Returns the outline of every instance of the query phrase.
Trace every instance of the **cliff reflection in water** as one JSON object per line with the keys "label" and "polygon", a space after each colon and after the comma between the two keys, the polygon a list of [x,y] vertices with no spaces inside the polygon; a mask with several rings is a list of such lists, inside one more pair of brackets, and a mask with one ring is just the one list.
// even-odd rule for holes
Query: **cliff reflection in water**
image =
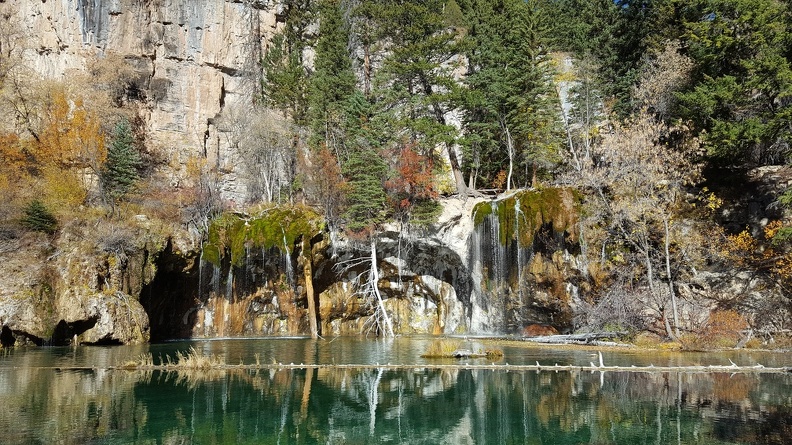
{"label": "cliff reflection in water", "polygon": [[409,443],[414,444],[463,443],[782,443],[791,432],[792,395],[785,389],[791,381],[787,375],[670,374],[547,372],[513,372],[482,370],[438,370],[418,368],[399,371],[376,369],[334,369],[182,372],[102,371],[63,371],[35,368],[27,369],[0,369],[0,434],[4,443],[220,443]]}

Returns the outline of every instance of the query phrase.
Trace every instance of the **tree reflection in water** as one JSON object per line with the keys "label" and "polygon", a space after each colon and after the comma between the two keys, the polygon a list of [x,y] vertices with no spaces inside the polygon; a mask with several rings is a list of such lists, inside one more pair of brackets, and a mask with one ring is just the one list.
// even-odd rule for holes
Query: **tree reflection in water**
{"label": "tree reflection in water", "polygon": [[[615,443],[784,443],[791,433],[792,397],[786,389],[791,379],[786,375],[652,373],[516,372],[485,370],[442,370],[418,367],[404,370],[377,369],[241,370],[188,372],[132,371],[60,371],[49,369],[0,369],[3,409],[0,413],[0,430],[4,443],[52,442],[73,443],[319,443]],[[306,357],[317,352],[306,348]]]}

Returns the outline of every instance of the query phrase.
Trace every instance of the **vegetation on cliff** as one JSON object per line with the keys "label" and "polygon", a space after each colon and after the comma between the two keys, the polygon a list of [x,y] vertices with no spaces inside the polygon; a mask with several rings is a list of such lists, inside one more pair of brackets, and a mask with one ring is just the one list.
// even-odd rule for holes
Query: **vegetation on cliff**
{"label": "vegetation on cliff", "polygon": [[[39,45],[26,39],[14,2],[3,2],[0,20],[0,112],[0,241],[18,240],[28,231],[44,231],[56,237],[67,227],[100,221],[124,231],[138,226],[138,214],[155,227],[190,231],[195,240],[204,240],[203,259],[240,267],[249,247],[299,252],[310,266],[310,240],[327,226],[369,241],[383,223],[394,220],[407,229],[432,225],[442,194],[477,195],[530,188],[475,207],[475,224],[497,214],[500,242],[529,246],[542,226],[550,225],[580,245],[582,275],[575,283],[582,292],[575,328],[597,328],[607,325],[658,332],[675,339],[700,330],[720,311],[736,311],[753,330],[770,334],[785,330],[792,313],[788,288],[792,281],[789,200],[783,184],[764,188],[761,205],[746,204],[748,183],[719,181],[719,172],[783,166],[790,161],[792,101],[792,9],[788,0],[527,0],[481,0],[381,1],[302,0],[281,2],[275,35],[256,68],[223,75],[256,77],[256,96],[240,110],[220,102],[218,115],[211,119],[235,147],[233,167],[213,160],[206,146],[190,147],[191,157],[148,145],[146,115],[162,97],[155,82],[142,80],[131,59],[104,51],[64,80],[45,80],[32,73],[30,56]],[[734,268],[755,273],[764,281],[749,297],[732,289],[740,286],[722,271]]]}
{"label": "vegetation on cliff", "polygon": [[241,267],[249,249],[258,248],[270,249],[274,248],[286,254],[291,254],[294,250],[306,246],[310,247],[310,240],[322,233],[324,226],[323,218],[311,208],[300,206],[268,206],[257,210],[249,215],[234,213],[226,213],[213,220],[210,225],[206,241],[203,246],[203,260],[219,266],[222,260],[227,257],[232,265]]}
{"label": "vegetation on cliff", "polygon": [[473,210],[474,225],[479,226],[488,215],[494,215],[498,221],[500,244],[505,245],[513,241],[517,241],[520,247],[528,247],[532,246],[536,233],[545,225],[550,225],[556,233],[565,234],[571,242],[577,242],[579,229],[578,225],[581,209],[581,194],[576,190],[569,188],[543,188],[538,190],[524,190],[516,192],[496,201],[478,203]]}

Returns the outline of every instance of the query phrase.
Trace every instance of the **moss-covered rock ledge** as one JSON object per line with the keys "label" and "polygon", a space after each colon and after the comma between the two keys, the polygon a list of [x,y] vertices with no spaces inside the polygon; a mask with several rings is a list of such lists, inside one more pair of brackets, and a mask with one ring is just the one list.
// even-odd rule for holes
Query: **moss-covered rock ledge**
{"label": "moss-covered rock ledge", "polygon": [[[305,332],[301,320],[307,319],[307,329],[313,337],[318,337],[318,304],[313,285],[314,241],[320,240],[324,230],[324,218],[307,206],[266,206],[254,210],[249,213],[229,213],[216,218],[209,227],[208,238],[203,247],[201,259],[215,266],[216,271],[212,280],[218,284],[224,276],[225,291],[214,290],[208,297],[211,302],[234,305],[232,311],[238,313],[236,318],[243,319],[248,318],[248,309],[262,289],[240,289],[243,284],[237,282],[235,269],[250,269],[256,261],[251,261],[254,257],[273,253],[283,258],[287,271],[292,270],[292,261],[296,255],[296,265],[301,268],[300,287],[293,282],[294,278],[277,277],[282,271],[277,269],[260,271],[259,277],[271,282],[264,287],[273,288],[273,282],[279,281],[287,294],[293,291],[298,294],[291,297],[270,297],[265,305],[277,305],[278,318],[289,320],[293,325],[286,330],[293,333]],[[231,329],[232,333],[241,330],[239,326]],[[224,316],[220,323],[225,324],[225,319],[234,317]],[[247,283],[255,288],[257,283]],[[216,325],[215,316],[211,324]],[[299,307],[302,301],[305,306]]]}
{"label": "moss-covered rock ledge", "polygon": [[312,209],[304,206],[269,206],[258,209],[249,214],[227,213],[213,220],[209,228],[208,239],[203,248],[203,260],[218,266],[227,258],[233,266],[241,267],[250,248],[277,249],[282,252],[291,253],[295,248],[296,242],[307,243],[324,230],[324,219]]}
{"label": "moss-covered rock ledge", "polygon": [[534,238],[543,226],[550,225],[556,233],[566,233],[570,242],[577,242],[579,232],[578,225],[582,196],[579,191],[569,188],[548,187],[536,190],[520,190],[504,198],[491,202],[481,202],[474,207],[473,214],[475,226],[479,226],[489,215],[496,214],[499,222],[499,239],[502,246],[508,244],[515,240],[518,241],[520,247],[528,247],[533,244]]}

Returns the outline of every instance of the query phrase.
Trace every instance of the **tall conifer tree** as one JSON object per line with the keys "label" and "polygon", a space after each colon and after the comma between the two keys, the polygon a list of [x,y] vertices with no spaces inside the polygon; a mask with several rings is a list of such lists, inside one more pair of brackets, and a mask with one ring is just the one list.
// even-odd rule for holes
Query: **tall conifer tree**
{"label": "tall conifer tree", "polygon": [[314,70],[309,80],[308,99],[309,106],[308,114],[315,144],[333,145],[339,139],[343,139],[343,135],[337,133],[343,117],[343,106],[355,89],[356,78],[352,68],[349,47],[349,27],[344,18],[341,1],[337,0],[321,0],[319,4],[319,34],[315,49]]}
{"label": "tall conifer tree", "polygon": [[[471,148],[479,151],[478,158],[490,161],[480,166],[479,174],[492,184],[499,171],[507,172],[503,186],[510,188],[514,177],[521,176],[523,184],[533,181],[537,168],[548,167],[555,162],[558,140],[556,136],[558,122],[550,69],[548,65],[539,5],[537,1],[507,0],[491,1],[479,0],[474,2],[470,12],[471,22],[468,58],[470,65],[467,80],[468,87],[466,125]],[[521,166],[527,168],[530,178],[515,171]]]}
{"label": "tall conifer tree", "polygon": [[107,152],[107,158],[102,168],[101,173],[102,184],[107,197],[113,204],[130,190],[139,177],[138,170],[141,164],[140,154],[134,144],[134,138],[128,121],[122,120],[117,123],[113,133],[113,138]]}
{"label": "tall conifer tree", "polygon": [[458,19],[454,14],[444,15],[446,0],[425,0],[385,1],[363,0],[358,11],[368,23],[374,22],[380,31],[379,40],[380,58],[373,53],[369,60],[381,60],[374,73],[374,87],[370,95],[378,108],[383,120],[392,130],[393,143],[409,142],[416,145],[421,154],[437,160],[440,156],[440,149],[446,150],[455,177],[457,190],[462,193],[467,193],[454,147],[458,130],[446,120],[448,113],[454,109],[453,95],[459,87],[454,75],[458,49],[459,35],[454,24]]}

